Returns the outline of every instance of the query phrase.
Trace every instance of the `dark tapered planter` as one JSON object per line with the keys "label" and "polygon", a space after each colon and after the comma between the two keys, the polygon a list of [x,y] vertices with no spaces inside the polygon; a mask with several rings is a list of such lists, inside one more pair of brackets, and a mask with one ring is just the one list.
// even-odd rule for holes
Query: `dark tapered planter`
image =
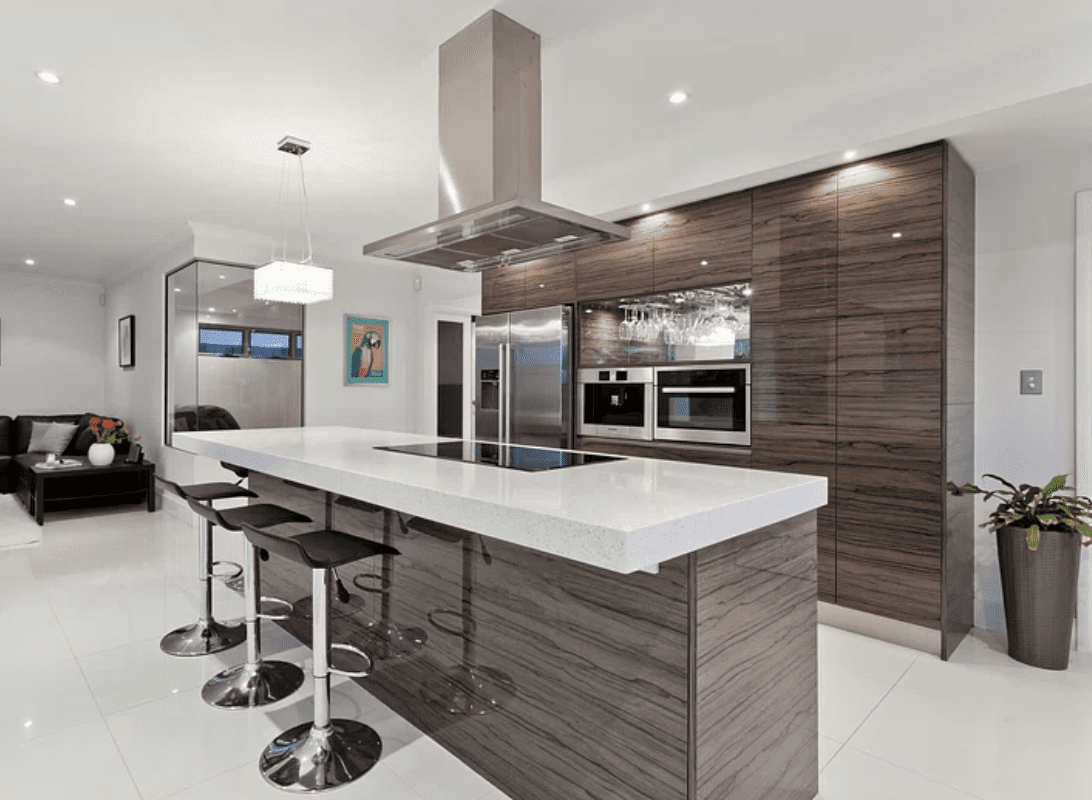
{"label": "dark tapered planter", "polygon": [[1027,550],[1025,529],[1008,526],[996,530],[1007,631],[1009,655],[1020,662],[1043,669],[1064,670],[1068,665],[1079,568],[1080,536],[1068,531],[1045,530],[1041,532],[1041,543],[1036,551]]}

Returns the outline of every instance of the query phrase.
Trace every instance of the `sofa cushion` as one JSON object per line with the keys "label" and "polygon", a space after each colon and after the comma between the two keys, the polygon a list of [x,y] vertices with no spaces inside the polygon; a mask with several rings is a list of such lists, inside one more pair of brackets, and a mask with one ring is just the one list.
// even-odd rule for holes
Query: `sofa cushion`
{"label": "sofa cushion", "polygon": [[77,430],[77,425],[73,423],[65,423],[32,421],[32,433],[28,448],[28,453],[63,453],[71,441]]}
{"label": "sofa cushion", "polygon": [[[14,448],[14,440],[12,422],[11,416],[4,416],[0,415],[0,456],[9,456],[13,454]],[[0,462],[0,470],[6,465]]]}
{"label": "sofa cushion", "polygon": [[64,455],[86,456],[90,447],[97,441],[96,434],[91,429],[89,424],[91,419],[97,417],[101,420],[112,419],[118,428],[122,427],[124,423],[120,419],[105,417],[93,414],[85,414],[79,418],[77,431]]}
{"label": "sofa cushion", "polygon": [[[14,443],[14,447],[11,454],[14,455],[26,453],[29,445],[32,432],[32,425],[33,421],[46,422],[79,423],[82,415],[78,414],[57,414],[55,415],[22,415],[15,417],[12,424]],[[69,448],[73,447],[70,442]]]}

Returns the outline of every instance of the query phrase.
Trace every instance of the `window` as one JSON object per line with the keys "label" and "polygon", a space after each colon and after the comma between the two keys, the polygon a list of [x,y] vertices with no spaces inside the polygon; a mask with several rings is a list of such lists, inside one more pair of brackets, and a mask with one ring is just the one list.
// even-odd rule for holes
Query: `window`
{"label": "window", "polygon": [[243,344],[243,331],[238,329],[211,328],[202,326],[199,332],[199,346],[197,350],[201,353],[214,354],[222,356],[240,356],[244,353]]}
{"label": "window", "polygon": [[250,335],[250,357],[255,358],[292,358],[291,345],[291,335],[287,333],[281,333],[257,331],[252,331]]}

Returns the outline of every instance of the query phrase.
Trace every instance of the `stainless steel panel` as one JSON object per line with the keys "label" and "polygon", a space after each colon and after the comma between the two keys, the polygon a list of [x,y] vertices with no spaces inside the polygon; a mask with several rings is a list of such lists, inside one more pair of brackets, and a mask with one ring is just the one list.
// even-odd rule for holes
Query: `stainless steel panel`
{"label": "stainless steel panel", "polygon": [[[595,436],[649,441],[653,439],[654,400],[653,367],[638,367],[618,369],[612,368],[603,369],[589,368],[579,370],[576,391],[577,402],[576,423],[576,432],[583,436]],[[605,383],[641,383],[646,384],[643,402],[643,424],[639,426],[604,425],[585,422],[585,385]],[[627,377],[621,381],[618,377],[619,370]],[[600,379],[600,373],[606,373],[606,379]]]}
{"label": "stainless steel panel", "polygon": [[511,443],[548,447],[571,448],[571,427],[565,394],[569,391],[568,381],[570,348],[569,335],[569,307],[557,306],[511,313],[510,352],[510,376],[511,394],[510,407]]}
{"label": "stainless steel panel", "polygon": [[745,392],[743,405],[744,411],[744,430],[736,431],[684,429],[660,425],[658,409],[653,410],[653,438],[657,440],[693,442],[749,446],[751,442],[751,398],[750,393],[751,375],[750,364],[727,363],[691,364],[654,367],[656,379],[655,394],[655,403],[658,407],[660,393],[671,394],[735,393],[734,387],[712,387],[708,386],[686,387],[665,387],[660,385],[659,374],[666,372],[700,372],[706,370],[723,370],[740,371],[744,373]]}
{"label": "stainless steel panel", "polygon": [[[478,317],[474,323],[475,356],[474,371],[475,439],[498,442],[501,429],[501,410],[504,402],[499,375],[501,368],[500,352],[502,347],[507,345],[510,325],[508,313]],[[497,379],[483,381],[483,371],[489,371],[497,374]]]}

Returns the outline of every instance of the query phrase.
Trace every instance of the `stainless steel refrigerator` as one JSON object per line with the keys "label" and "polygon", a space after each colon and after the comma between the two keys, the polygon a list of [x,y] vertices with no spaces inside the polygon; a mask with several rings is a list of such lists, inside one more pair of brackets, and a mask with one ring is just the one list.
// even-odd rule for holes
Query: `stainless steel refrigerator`
{"label": "stainless steel refrigerator", "polygon": [[573,443],[571,371],[572,311],[570,306],[553,307],[478,317],[475,321],[475,440],[570,449]]}

